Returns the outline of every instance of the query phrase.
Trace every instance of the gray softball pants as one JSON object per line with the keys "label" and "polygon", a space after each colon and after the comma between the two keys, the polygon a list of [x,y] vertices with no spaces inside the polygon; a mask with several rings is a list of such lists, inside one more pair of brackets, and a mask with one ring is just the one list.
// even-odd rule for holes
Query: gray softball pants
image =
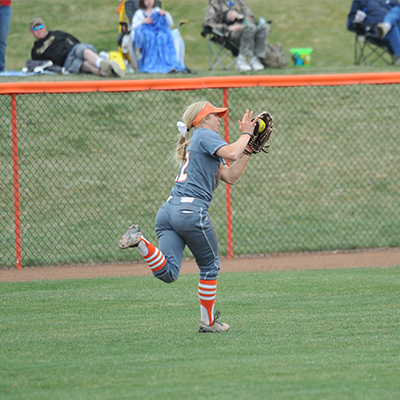
{"label": "gray softball pants", "polygon": [[208,280],[212,280],[217,278],[220,267],[220,262],[218,254],[218,240],[216,232],[208,213],[208,203],[199,199],[189,198],[171,197],[167,202],[162,205],[156,217],[155,226],[159,241],[159,248],[164,255],[167,261],[166,265],[159,271],[155,272],[154,276],[162,280],[168,284],[177,280],[180,272],[184,248],[187,245],[193,254],[200,271],[200,279]]}

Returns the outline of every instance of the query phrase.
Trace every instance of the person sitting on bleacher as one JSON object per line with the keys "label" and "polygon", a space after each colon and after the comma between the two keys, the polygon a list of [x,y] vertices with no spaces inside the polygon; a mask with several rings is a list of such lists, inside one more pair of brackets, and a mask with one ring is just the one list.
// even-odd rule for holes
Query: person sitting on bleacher
{"label": "person sitting on bleacher", "polygon": [[348,30],[355,32],[357,27],[360,26],[374,35],[378,40],[386,39],[389,43],[396,57],[396,65],[400,65],[400,30],[399,26],[400,22],[400,3],[396,0],[353,0],[350,12],[348,13],[347,26]]}
{"label": "person sitting on bleacher", "polygon": [[227,1],[225,0],[210,0],[209,4],[207,8],[203,26],[209,26],[219,31],[234,42],[239,46],[239,52],[236,64],[236,69],[243,72],[254,70],[259,71],[263,70],[264,66],[260,60],[266,57],[266,50],[267,38],[270,31],[270,25],[266,22],[256,25],[254,15],[244,0]]}

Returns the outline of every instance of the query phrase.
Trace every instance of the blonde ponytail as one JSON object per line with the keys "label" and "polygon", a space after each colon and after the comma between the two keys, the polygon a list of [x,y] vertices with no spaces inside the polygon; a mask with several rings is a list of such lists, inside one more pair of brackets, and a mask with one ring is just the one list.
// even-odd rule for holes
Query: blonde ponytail
{"label": "blonde ponytail", "polygon": [[179,135],[179,138],[178,143],[176,148],[176,152],[175,156],[178,162],[181,163],[186,161],[186,151],[187,147],[189,144],[189,140],[181,135]]}

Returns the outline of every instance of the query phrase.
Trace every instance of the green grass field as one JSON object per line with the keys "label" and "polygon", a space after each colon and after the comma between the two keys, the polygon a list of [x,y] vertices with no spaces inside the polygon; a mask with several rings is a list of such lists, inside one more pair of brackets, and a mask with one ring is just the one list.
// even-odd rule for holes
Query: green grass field
{"label": "green grass field", "polygon": [[197,333],[199,310],[196,275],[182,275],[176,283],[168,285],[149,277],[138,277],[0,284],[2,311],[0,315],[0,392],[2,400],[28,399],[159,399],[305,399],[394,400],[400,397],[400,337],[399,333],[400,303],[398,293],[400,282],[400,268],[376,268],[255,273],[220,274],[216,308],[222,311],[222,320],[232,325],[228,333],[203,335]]}

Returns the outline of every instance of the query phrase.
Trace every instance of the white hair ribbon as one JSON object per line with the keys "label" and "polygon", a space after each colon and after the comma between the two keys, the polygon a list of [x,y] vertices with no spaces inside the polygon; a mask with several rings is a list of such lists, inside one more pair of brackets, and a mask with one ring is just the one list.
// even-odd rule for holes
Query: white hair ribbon
{"label": "white hair ribbon", "polygon": [[188,130],[186,124],[180,121],[177,122],[177,127],[182,136],[185,138]]}

